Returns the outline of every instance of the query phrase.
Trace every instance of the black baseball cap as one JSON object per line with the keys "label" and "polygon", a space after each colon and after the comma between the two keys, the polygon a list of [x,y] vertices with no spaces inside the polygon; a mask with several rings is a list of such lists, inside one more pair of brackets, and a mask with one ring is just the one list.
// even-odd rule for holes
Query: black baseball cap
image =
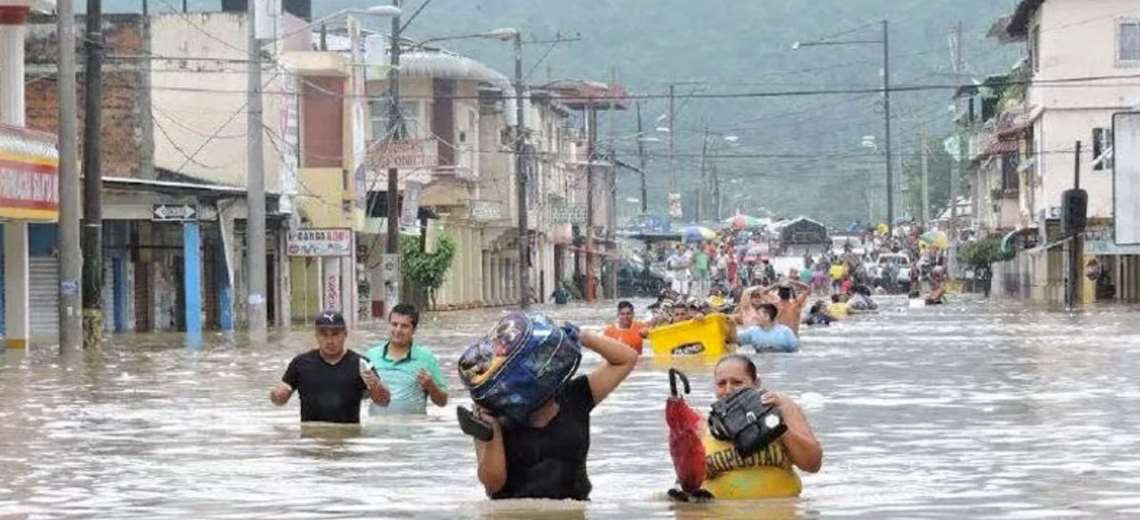
{"label": "black baseball cap", "polygon": [[337,312],[329,311],[318,316],[315,322],[315,326],[318,328],[333,328],[342,329],[346,328],[346,323],[341,313]]}

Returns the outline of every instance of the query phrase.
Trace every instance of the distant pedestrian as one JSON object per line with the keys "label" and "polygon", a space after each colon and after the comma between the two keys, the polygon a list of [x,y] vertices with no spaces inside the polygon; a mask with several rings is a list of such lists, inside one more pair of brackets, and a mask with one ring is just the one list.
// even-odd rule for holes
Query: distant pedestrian
{"label": "distant pedestrian", "polygon": [[551,297],[556,305],[563,305],[567,304],[570,300],[572,296],[569,290],[563,285],[559,285],[552,294]]}

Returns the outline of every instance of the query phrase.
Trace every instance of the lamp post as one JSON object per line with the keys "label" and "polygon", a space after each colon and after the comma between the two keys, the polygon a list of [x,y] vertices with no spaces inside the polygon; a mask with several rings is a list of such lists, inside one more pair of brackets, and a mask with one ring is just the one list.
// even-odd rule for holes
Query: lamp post
{"label": "lamp post", "polygon": [[402,14],[402,10],[395,4],[391,5],[377,5],[362,9],[358,8],[347,8],[336,11],[306,24],[280,37],[280,39],[285,39],[309,30],[318,25],[324,24],[338,17],[355,14],[388,18],[389,17],[398,17]]}
{"label": "lamp post", "polygon": [[886,164],[886,175],[887,187],[886,196],[888,236],[893,234],[894,217],[893,196],[893,180],[891,138],[890,78],[889,39],[889,22],[884,19],[881,23],[882,34],[880,39],[874,40],[856,40],[801,42],[795,42],[791,48],[798,50],[803,47],[822,46],[869,45],[881,45],[883,62],[883,77],[882,88],[884,99],[884,120]]}

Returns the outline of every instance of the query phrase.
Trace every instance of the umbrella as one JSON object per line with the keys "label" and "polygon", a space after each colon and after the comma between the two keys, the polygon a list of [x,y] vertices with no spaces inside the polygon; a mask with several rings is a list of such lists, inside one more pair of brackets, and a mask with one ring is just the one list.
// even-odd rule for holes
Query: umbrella
{"label": "umbrella", "polygon": [[700,436],[702,417],[688,405],[677,387],[677,378],[682,382],[685,393],[689,392],[690,388],[688,379],[684,374],[674,369],[669,369],[671,394],[666,403],[665,417],[668,428],[668,443],[677,479],[682,489],[670,491],[670,495],[681,500],[687,500],[690,494],[700,494],[700,488],[706,477],[705,452]]}
{"label": "umbrella", "polygon": [[702,226],[689,226],[682,229],[681,231],[684,241],[689,242],[705,240],[711,240],[716,238],[716,233],[712,230]]}
{"label": "umbrella", "polygon": [[735,215],[724,222],[730,224],[733,228],[737,230],[754,227],[759,227],[763,225],[761,219],[755,217],[744,215]]}
{"label": "umbrella", "polygon": [[920,241],[932,247],[940,249],[947,249],[949,245],[949,241],[947,236],[944,232],[938,231],[929,231],[920,236]]}

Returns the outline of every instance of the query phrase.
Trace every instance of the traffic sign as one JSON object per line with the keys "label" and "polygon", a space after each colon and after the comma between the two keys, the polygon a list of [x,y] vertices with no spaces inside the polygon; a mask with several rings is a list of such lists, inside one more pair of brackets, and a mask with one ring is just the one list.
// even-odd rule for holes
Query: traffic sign
{"label": "traffic sign", "polygon": [[175,205],[159,204],[155,204],[152,210],[152,221],[193,221],[198,219],[198,215],[196,207],[188,204]]}

